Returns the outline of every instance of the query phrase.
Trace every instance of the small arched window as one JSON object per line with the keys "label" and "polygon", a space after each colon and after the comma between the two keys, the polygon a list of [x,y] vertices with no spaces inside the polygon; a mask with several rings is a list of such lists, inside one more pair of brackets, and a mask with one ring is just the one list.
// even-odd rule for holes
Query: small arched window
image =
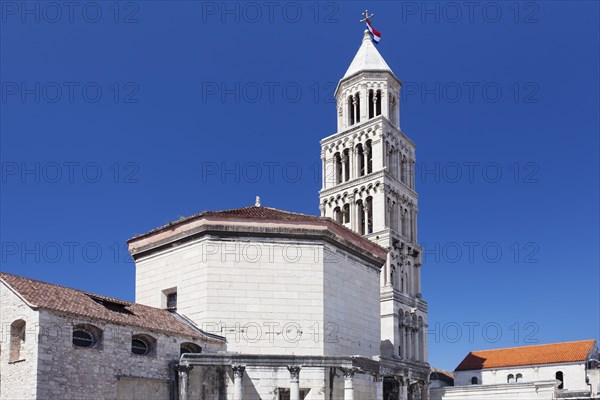
{"label": "small arched window", "polygon": [[516,377],[516,381],[517,383],[522,382],[523,378],[522,374],[517,374]]}
{"label": "small arched window", "polygon": [[187,343],[182,343],[180,346],[180,355],[192,353],[200,353],[202,352],[202,348],[198,345],[193,343],[185,342]]}
{"label": "small arched window", "polygon": [[515,378],[513,374],[509,374],[507,378],[507,383],[513,383],[515,382]]}
{"label": "small arched window", "polygon": [[333,218],[336,222],[341,223],[342,223],[342,212],[339,206],[337,207],[335,207],[333,211]]}
{"label": "small arched window", "polygon": [[72,338],[72,342],[74,346],[88,348],[93,347],[97,347],[101,343],[102,335],[102,330],[95,326],[88,324],[78,324],[73,327]]}
{"label": "small arched window", "polygon": [[478,378],[476,377],[472,377],[471,379],[471,383],[472,385],[476,385],[480,382],[478,382]]}
{"label": "small arched window", "polygon": [[82,347],[91,347],[96,343],[92,334],[84,330],[79,329],[73,331],[73,343],[75,346]]}
{"label": "small arched window", "polygon": [[559,382],[558,390],[559,389],[563,389],[564,387],[564,378],[563,373],[562,371],[558,371],[557,373],[556,371],[555,377]]}
{"label": "small arched window", "polygon": [[156,339],[148,335],[135,335],[132,337],[131,348],[131,353],[138,355],[154,355],[156,346]]}
{"label": "small arched window", "polygon": [[26,325],[26,321],[20,319],[13,322],[10,327],[10,343],[9,362],[15,362],[21,360],[21,349],[22,345],[25,341]]}
{"label": "small arched window", "polygon": [[344,204],[343,209],[343,223],[345,224],[349,224],[350,222],[350,205],[348,204]]}

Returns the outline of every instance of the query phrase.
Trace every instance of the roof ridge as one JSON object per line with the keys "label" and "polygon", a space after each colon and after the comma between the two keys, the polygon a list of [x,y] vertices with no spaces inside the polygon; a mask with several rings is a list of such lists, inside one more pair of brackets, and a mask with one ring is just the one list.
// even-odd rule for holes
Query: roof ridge
{"label": "roof ridge", "polygon": [[536,347],[547,346],[566,344],[580,343],[589,342],[594,342],[596,339],[586,339],[582,340],[578,340],[562,342],[546,343],[528,345],[508,347],[502,348],[482,350],[475,350],[470,352],[471,354],[479,352],[502,351],[504,350],[517,349]]}

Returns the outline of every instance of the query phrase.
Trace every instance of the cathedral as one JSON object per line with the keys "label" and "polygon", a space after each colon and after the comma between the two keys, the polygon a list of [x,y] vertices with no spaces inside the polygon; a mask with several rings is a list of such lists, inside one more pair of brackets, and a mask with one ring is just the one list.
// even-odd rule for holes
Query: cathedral
{"label": "cathedral", "polygon": [[335,90],[337,131],[321,140],[322,186],[320,193],[320,216],[295,213],[262,206],[258,198],[254,206],[220,211],[205,211],[158,228],[128,240],[129,251],[135,261],[136,279],[134,303],[0,272],[0,316],[5,332],[0,349],[0,399],[43,399],[286,400],[429,400],[429,368],[427,348],[427,304],[422,297],[420,276],[422,251],[417,242],[418,197],[414,187],[415,145],[400,129],[400,92],[402,84],[375,47],[368,29],[352,62]]}

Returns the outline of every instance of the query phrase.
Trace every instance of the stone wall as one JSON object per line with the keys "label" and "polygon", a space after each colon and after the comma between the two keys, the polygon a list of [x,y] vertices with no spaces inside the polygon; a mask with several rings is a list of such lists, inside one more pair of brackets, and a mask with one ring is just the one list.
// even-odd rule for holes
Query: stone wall
{"label": "stone wall", "polygon": [[564,386],[565,389],[579,391],[589,390],[589,386],[585,382],[585,363],[572,363],[570,364],[556,364],[533,366],[516,367],[478,371],[455,371],[455,386],[467,386],[471,384],[471,378],[476,375],[479,381],[484,385],[507,384],[507,378],[509,374],[515,376],[520,373],[523,377],[522,382],[544,381],[549,380],[555,380],[555,374],[559,371],[563,372]]}
{"label": "stone wall", "polygon": [[[204,352],[213,352],[220,349],[220,344],[211,342],[202,342],[189,337],[168,335],[130,326],[121,326],[90,319],[63,314],[40,311],[40,334],[38,373],[38,399],[59,399],[104,398],[118,398],[118,394],[128,399],[164,399],[163,394],[168,393],[171,380],[174,376],[170,366],[180,358],[180,343],[191,342],[200,345]],[[72,328],[78,324],[91,324],[103,330],[102,341],[90,349],[74,346],[72,342]],[[156,339],[156,349],[153,355],[137,355],[131,353],[131,339],[133,334],[147,334]],[[149,398],[147,393],[155,393]],[[201,385],[198,380],[195,385]]]}
{"label": "stone wall", "polygon": [[[39,313],[33,310],[28,306],[10,289],[4,283],[0,283],[0,319],[2,326],[2,336],[0,344],[0,399],[15,400],[32,399],[36,398],[37,388],[36,374],[38,362],[38,332]],[[25,321],[25,341],[21,343],[18,361],[10,363],[11,323],[21,319]]]}
{"label": "stone wall", "polygon": [[324,316],[325,326],[324,339],[325,355],[358,355],[370,358],[379,354],[381,338],[380,330],[381,326],[380,309],[380,270],[369,265],[349,254],[329,245],[326,249],[324,276]]}

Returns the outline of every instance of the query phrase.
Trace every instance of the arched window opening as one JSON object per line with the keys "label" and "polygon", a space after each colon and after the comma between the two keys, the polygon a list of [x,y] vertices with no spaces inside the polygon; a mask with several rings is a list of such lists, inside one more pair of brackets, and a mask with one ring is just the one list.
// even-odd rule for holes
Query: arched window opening
{"label": "arched window opening", "polygon": [[342,212],[339,206],[335,208],[334,209],[333,214],[333,218],[336,222],[341,223],[342,223]]}
{"label": "arched window opening", "polygon": [[195,354],[200,353],[202,352],[202,348],[198,345],[193,343],[185,342],[187,343],[182,343],[180,346],[180,355],[187,354]]}
{"label": "arched window opening", "polygon": [[373,168],[372,149],[372,142],[373,141],[369,140],[366,143],[366,150],[365,148],[366,154],[366,173],[368,174],[372,173]]}
{"label": "arched window opening", "polygon": [[377,116],[381,115],[381,100],[382,96],[381,94],[381,90],[377,90],[375,94],[376,108],[375,112],[375,116]]}
{"label": "arched window opening", "polygon": [[21,351],[22,346],[25,341],[26,327],[26,321],[20,319],[13,322],[10,327],[10,343],[9,362],[13,362],[20,361]]}
{"label": "arched window opening", "polygon": [[393,288],[397,287],[396,286],[396,269],[395,265],[392,264],[390,267],[390,282]]}
{"label": "arched window opening", "polygon": [[350,153],[349,149],[345,149],[343,152],[342,162],[344,173],[343,181],[345,182],[349,180],[350,178]]}
{"label": "arched window opening", "polygon": [[87,348],[96,347],[101,343],[102,335],[102,330],[94,325],[86,324],[78,324],[73,327],[72,336],[72,342],[74,346]]}
{"label": "arched window opening", "polygon": [[367,197],[366,202],[366,233],[369,234],[373,233],[373,201],[372,197]]}
{"label": "arched window opening", "polygon": [[513,383],[515,382],[515,378],[513,374],[509,374],[507,378],[507,383]]}
{"label": "arched window opening", "polygon": [[133,335],[131,343],[131,353],[138,355],[156,355],[156,339],[148,335],[140,335]]}
{"label": "arched window opening", "polygon": [[409,217],[407,210],[403,210],[402,213],[402,223],[401,232],[404,237],[408,237]]}
{"label": "arched window opening", "polygon": [[359,234],[364,235],[365,233],[365,215],[363,201],[359,199],[356,203],[358,218],[358,227],[357,225],[358,230],[357,230]]}
{"label": "arched window opening", "polygon": [[364,157],[365,155],[363,149],[362,144],[358,144],[356,147],[356,154],[357,168],[358,176],[360,177],[365,175],[365,168]]}
{"label": "arched window opening", "polygon": [[392,145],[388,154],[388,170],[392,176],[396,176],[395,156],[395,154],[394,156],[396,150],[395,149]]}
{"label": "arched window opening", "polygon": [[348,225],[346,224],[350,224],[350,205],[348,204],[344,204],[343,209],[343,224]]}
{"label": "arched window opening", "polygon": [[395,202],[391,200],[390,209],[390,216],[391,220],[390,227],[393,231],[398,229],[398,208]]}
{"label": "arched window opening", "polygon": [[401,161],[400,170],[401,168],[401,181],[406,184],[407,184],[407,160],[405,156],[403,154]]}
{"label": "arched window opening", "polygon": [[355,117],[356,123],[359,123],[360,121],[360,111],[361,113],[360,106],[360,93],[356,93],[355,98],[355,109],[356,107]]}
{"label": "arched window opening", "polygon": [[350,126],[353,125],[354,125],[355,121],[354,96],[350,95],[348,98],[348,113],[349,119],[348,121]]}
{"label": "arched window opening", "polygon": [[471,379],[471,383],[472,385],[476,385],[480,382],[478,382],[478,378],[476,377],[472,377]]}
{"label": "arched window opening", "polygon": [[78,347],[91,347],[95,344],[95,340],[92,334],[84,330],[74,330],[73,333],[73,344]]}
{"label": "arched window opening", "polygon": [[368,100],[368,118],[370,119],[374,117],[375,115],[375,99],[374,92],[371,88],[368,93],[369,93]]}
{"label": "arched window opening", "polygon": [[523,378],[522,374],[517,374],[515,379],[517,383],[522,382]]}
{"label": "arched window opening", "polygon": [[561,371],[557,371],[555,375],[556,380],[560,381],[559,382],[558,390],[559,389],[564,389],[564,379],[563,372]]}
{"label": "arched window opening", "polygon": [[336,184],[340,184],[342,181],[342,173],[343,171],[342,166],[342,162],[340,153],[335,153],[334,157],[335,169],[335,174],[336,178],[335,180]]}

